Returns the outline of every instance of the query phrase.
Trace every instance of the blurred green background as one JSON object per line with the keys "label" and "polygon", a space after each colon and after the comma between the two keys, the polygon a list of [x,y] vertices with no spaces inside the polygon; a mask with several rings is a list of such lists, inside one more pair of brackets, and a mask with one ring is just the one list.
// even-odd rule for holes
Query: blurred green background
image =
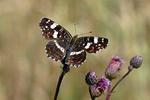
{"label": "blurred green background", "polygon": [[[65,27],[72,35],[75,35],[74,29],[74,23],[77,27],[77,34],[83,33],[87,32],[92,31],[94,36],[101,36],[109,38],[109,46],[104,50],[95,54],[87,54],[87,60],[81,67],[77,68],[72,67],[69,73],[65,75],[60,91],[58,98],[58,100],[91,100],[88,91],[88,87],[85,82],[85,76],[88,71],[95,71],[100,78],[104,73],[105,69],[113,55],[118,55],[123,57],[126,62],[124,66],[124,70],[122,74],[127,71],[127,67],[131,58],[136,55],[141,55],[144,60],[142,67],[134,71],[116,88],[116,92],[111,96],[111,100],[150,100],[150,60],[150,1],[148,0],[0,0],[0,100],[53,100],[54,95],[57,82],[61,69],[58,67],[62,64],[47,58],[44,48],[48,41],[43,38],[40,29],[38,25],[42,17],[47,17],[51,19]],[[100,97],[96,100],[104,100],[105,94]]]}

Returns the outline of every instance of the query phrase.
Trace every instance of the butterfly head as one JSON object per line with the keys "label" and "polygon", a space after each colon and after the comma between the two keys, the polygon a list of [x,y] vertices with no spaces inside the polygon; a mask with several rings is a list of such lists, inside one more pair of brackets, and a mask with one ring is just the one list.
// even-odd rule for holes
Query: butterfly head
{"label": "butterfly head", "polygon": [[78,35],[75,35],[73,38],[74,41],[76,41],[78,37]]}
{"label": "butterfly head", "polygon": [[78,35],[76,35],[71,39],[70,44],[73,45],[74,44],[78,37]]}

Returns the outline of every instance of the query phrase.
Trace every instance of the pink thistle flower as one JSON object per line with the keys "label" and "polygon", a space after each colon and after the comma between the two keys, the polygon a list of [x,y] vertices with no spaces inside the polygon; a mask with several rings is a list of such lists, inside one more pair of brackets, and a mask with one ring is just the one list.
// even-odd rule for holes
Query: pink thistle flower
{"label": "pink thistle flower", "polygon": [[123,59],[121,58],[123,57],[117,56],[113,56],[108,66],[105,71],[105,76],[110,80],[114,79],[120,75],[120,70],[122,69],[122,65],[125,63]]}

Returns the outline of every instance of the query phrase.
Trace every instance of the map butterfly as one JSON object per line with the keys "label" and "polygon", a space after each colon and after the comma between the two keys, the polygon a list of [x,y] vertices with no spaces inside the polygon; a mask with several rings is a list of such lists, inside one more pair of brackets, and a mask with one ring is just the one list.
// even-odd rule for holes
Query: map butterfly
{"label": "map butterfly", "polygon": [[76,35],[72,37],[70,33],[64,28],[60,25],[55,23],[55,22],[50,19],[46,18],[42,18],[39,25],[43,34],[42,34],[45,39],[49,40],[49,41],[46,46],[46,53],[49,58],[51,58],[56,61],[60,61],[64,64],[65,64],[76,67],[80,66],[86,59],[86,52],[91,53],[95,53],[98,51],[103,49],[107,47],[108,41],[108,39],[103,37],[97,37],[91,36],[81,37],[77,38],[79,37]]}

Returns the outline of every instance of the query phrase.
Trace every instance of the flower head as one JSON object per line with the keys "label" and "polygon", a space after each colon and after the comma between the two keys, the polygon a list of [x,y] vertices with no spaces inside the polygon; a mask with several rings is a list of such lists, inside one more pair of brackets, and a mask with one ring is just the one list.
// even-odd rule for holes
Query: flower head
{"label": "flower head", "polygon": [[135,57],[131,58],[130,62],[130,66],[132,66],[132,67],[137,69],[138,68],[142,65],[143,60],[141,56],[133,56]]}
{"label": "flower head", "polygon": [[122,69],[122,65],[125,63],[123,59],[119,56],[113,56],[108,66],[105,71],[105,76],[110,80],[115,79],[118,75],[119,77],[120,71]]}
{"label": "flower head", "polygon": [[92,85],[96,84],[98,80],[97,76],[95,72],[88,72],[86,76],[85,80],[88,85]]}
{"label": "flower head", "polygon": [[110,83],[110,82],[107,78],[106,79],[103,75],[100,80],[99,78],[99,81],[95,84],[90,86],[91,95],[94,97],[99,97],[103,92],[104,94],[104,92],[107,88]]}

